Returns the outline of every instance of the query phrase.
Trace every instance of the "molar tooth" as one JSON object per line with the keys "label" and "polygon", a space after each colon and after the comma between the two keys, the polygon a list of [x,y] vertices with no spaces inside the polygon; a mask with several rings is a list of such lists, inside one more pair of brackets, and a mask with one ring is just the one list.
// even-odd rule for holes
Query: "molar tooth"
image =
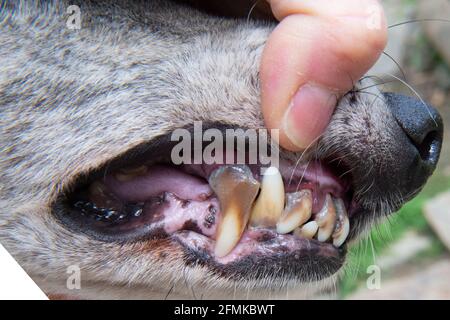
{"label": "molar tooth", "polygon": [[290,232],[307,221],[311,217],[312,203],[312,192],[306,189],[301,191],[293,193],[286,194],[286,207],[280,219],[277,224],[277,232],[281,234],[285,234]]}
{"label": "molar tooth", "polygon": [[333,241],[333,246],[340,247],[344,243],[349,233],[350,225],[348,217],[346,210],[345,205],[342,199],[334,199],[334,202],[336,210],[336,223],[334,231],[332,235]]}
{"label": "molar tooth", "polygon": [[144,175],[147,171],[148,170],[147,166],[143,165],[137,167],[123,168],[118,171],[120,172],[115,173],[115,178],[119,181],[124,182],[129,181],[139,176]]}
{"label": "molar tooth", "polygon": [[270,167],[265,172],[262,180],[260,193],[254,204],[250,217],[250,223],[252,226],[271,227],[275,226],[280,217],[284,207],[285,193],[283,180],[277,167]]}
{"label": "molar tooth", "polygon": [[315,235],[316,234],[319,227],[316,221],[311,221],[294,230],[294,235],[295,235],[302,238],[312,239]]}
{"label": "molar tooth", "polygon": [[239,241],[249,220],[251,207],[259,190],[259,182],[255,180],[249,168],[245,166],[230,165],[221,167],[217,169],[210,175],[209,180],[210,185],[216,194],[220,202],[222,216],[217,228],[215,250],[215,255],[220,258],[230,253]]}
{"label": "molar tooth", "polygon": [[327,194],[325,200],[324,204],[322,208],[316,215],[314,220],[316,221],[319,227],[318,234],[318,239],[320,242],[324,242],[328,240],[334,231],[336,219],[336,211],[330,194]]}

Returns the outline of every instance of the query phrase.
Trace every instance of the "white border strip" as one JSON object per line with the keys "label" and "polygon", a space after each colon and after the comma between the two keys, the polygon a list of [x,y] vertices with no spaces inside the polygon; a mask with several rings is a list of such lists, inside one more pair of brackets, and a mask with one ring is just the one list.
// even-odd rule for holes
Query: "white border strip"
{"label": "white border strip", "polygon": [[28,275],[14,259],[0,243],[0,300],[48,300],[47,296],[43,292]]}

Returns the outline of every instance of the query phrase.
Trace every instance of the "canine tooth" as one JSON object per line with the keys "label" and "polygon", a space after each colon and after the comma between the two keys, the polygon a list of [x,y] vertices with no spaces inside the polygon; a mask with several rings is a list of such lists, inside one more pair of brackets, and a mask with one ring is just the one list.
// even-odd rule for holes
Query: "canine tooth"
{"label": "canine tooth", "polygon": [[239,241],[249,220],[251,207],[259,190],[260,183],[254,179],[250,169],[246,166],[234,166],[230,165],[221,167],[217,169],[210,175],[209,182],[211,187],[216,194],[220,202],[222,216],[217,228],[215,250],[216,257],[222,257],[230,253]]}
{"label": "canine tooth", "polygon": [[336,210],[336,223],[334,231],[332,235],[333,241],[333,246],[340,247],[344,243],[349,233],[350,225],[345,206],[344,202],[340,199],[334,199],[334,202]]}
{"label": "canine tooth", "polygon": [[119,170],[120,171],[115,174],[115,178],[120,181],[123,182],[129,181],[139,176],[144,175],[147,171],[148,170],[147,166],[143,165],[140,165],[142,166],[127,168],[123,168]]}
{"label": "canine tooth", "polygon": [[269,227],[275,226],[281,215],[284,207],[285,193],[283,180],[277,167],[270,167],[265,172],[262,180],[260,193],[254,204],[253,208],[250,215],[250,225],[254,226]]}
{"label": "canine tooth", "polygon": [[286,195],[286,207],[280,219],[277,224],[277,232],[281,234],[285,234],[290,232],[307,221],[311,217],[312,203],[312,192],[306,189],[298,192],[292,193]]}
{"label": "canine tooth", "polygon": [[315,235],[316,234],[319,227],[316,221],[311,221],[294,230],[294,235],[295,235],[302,238],[312,239]]}
{"label": "canine tooth", "polygon": [[319,226],[318,235],[318,239],[320,242],[324,242],[328,240],[334,231],[336,219],[336,214],[335,207],[332,200],[331,196],[327,193],[324,204],[321,210],[316,214],[315,220]]}

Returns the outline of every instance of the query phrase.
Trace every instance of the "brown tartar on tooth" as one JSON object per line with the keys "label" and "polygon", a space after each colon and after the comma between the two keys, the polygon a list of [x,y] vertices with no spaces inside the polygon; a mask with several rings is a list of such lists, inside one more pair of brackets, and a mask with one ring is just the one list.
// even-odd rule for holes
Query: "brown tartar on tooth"
{"label": "brown tartar on tooth", "polygon": [[260,183],[254,178],[250,169],[244,165],[228,165],[219,168],[212,172],[209,178],[209,183],[219,200],[222,214],[218,225],[216,235],[215,254],[218,258],[229,254],[239,241],[245,229],[249,219],[252,205],[259,190]]}
{"label": "brown tartar on tooth", "polygon": [[253,206],[250,217],[249,225],[256,227],[274,227],[281,216],[284,207],[285,199],[285,193],[283,179],[277,167],[270,167],[264,171],[261,184],[261,191]]}
{"label": "brown tartar on tooth", "polygon": [[334,231],[332,235],[333,243],[334,246],[339,247],[344,243],[349,233],[350,225],[349,220],[345,206],[343,200],[338,198],[339,199],[334,199],[334,202],[336,210],[336,222]]}
{"label": "brown tartar on tooth", "polygon": [[294,230],[294,235],[298,237],[309,239],[313,239],[317,232],[319,227],[316,221],[310,221],[303,225],[304,226],[299,227]]}
{"label": "brown tartar on tooth", "polygon": [[290,193],[286,195],[286,207],[281,217],[276,226],[277,232],[281,234],[285,234],[292,231],[307,221],[311,217],[312,207],[312,194],[311,190],[306,189],[294,193]]}
{"label": "brown tartar on tooth", "polygon": [[334,204],[331,195],[327,193],[324,204],[322,208],[316,215],[314,219],[317,223],[319,227],[317,238],[320,242],[324,242],[328,240],[331,236],[335,228],[336,216],[336,212]]}
{"label": "brown tartar on tooth", "polygon": [[124,182],[129,181],[139,176],[141,176],[147,173],[148,167],[144,165],[139,166],[127,168],[123,168],[119,170],[119,171],[115,173],[115,178],[119,181]]}

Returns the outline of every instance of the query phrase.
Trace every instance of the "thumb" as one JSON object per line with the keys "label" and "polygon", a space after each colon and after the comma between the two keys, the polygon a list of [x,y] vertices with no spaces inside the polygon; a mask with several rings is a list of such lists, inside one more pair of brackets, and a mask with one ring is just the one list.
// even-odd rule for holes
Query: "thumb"
{"label": "thumb", "polygon": [[270,36],[264,49],[260,69],[262,110],[266,124],[269,129],[280,129],[279,144],[288,150],[298,151],[306,148],[322,134],[328,124],[340,96],[351,89],[356,81],[376,62],[386,44],[387,32],[385,17],[382,8],[376,0],[342,0],[338,1],[320,0],[271,0],[271,7],[274,14],[281,21]]}

